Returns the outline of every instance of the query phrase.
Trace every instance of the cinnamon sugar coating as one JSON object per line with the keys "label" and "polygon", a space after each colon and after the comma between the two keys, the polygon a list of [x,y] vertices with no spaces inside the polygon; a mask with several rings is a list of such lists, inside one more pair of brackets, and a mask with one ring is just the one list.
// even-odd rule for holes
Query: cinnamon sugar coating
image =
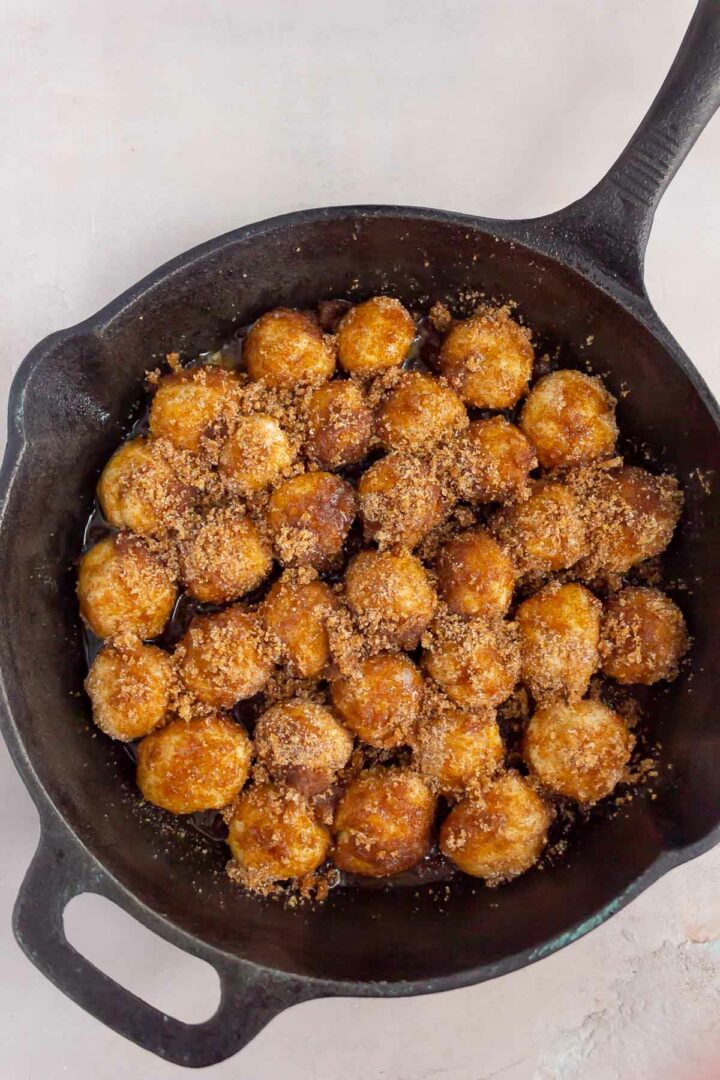
{"label": "cinnamon sugar coating", "polygon": [[256,753],[259,762],[266,767],[272,779],[309,795],[320,793],[331,784],[336,774],[347,762],[352,750],[353,740],[349,733],[327,708],[303,699],[298,699],[275,705],[260,716],[256,724],[254,735]]}
{"label": "cinnamon sugar coating", "polygon": [[355,306],[344,316],[336,332],[340,365],[348,372],[362,376],[366,376],[401,365],[406,358],[413,342],[415,334],[414,322],[409,313],[397,299],[382,296],[378,296]]}
{"label": "cinnamon sugar coating", "polygon": [[534,354],[529,332],[512,318],[507,308],[495,308],[485,307],[468,319],[455,324],[444,341],[440,356],[440,370],[450,384],[467,404],[480,408],[503,409],[513,407],[526,391],[532,372]]}
{"label": "cinnamon sugar coating", "polygon": [[356,495],[350,484],[331,473],[318,471],[301,474],[277,486],[270,497],[267,520],[278,558],[286,567],[311,566],[325,570],[342,551],[344,542],[356,514]]}
{"label": "cinnamon sugar coating", "polygon": [[235,374],[218,367],[197,367],[174,372],[159,379],[149,411],[149,425],[152,436],[165,438],[179,449],[195,452],[214,452],[218,441],[224,436],[239,404],[240,382]]}
{"label": "cinnamon sugar coating", "polygon": [[440,442],[463,430],[468,425],[468,417],[462,401],[447,384],[430,375],[415,371],[403,373],[396,385],[382,401],[377,411],[377,433],[382,444],[389,450],[427,451]]}
{"label": "cinnamon sugar coating", "polygon": [[302,878],[317,869],[326,857],[330,846],[330,833],[315,817],[308,801],[296,791],[267,784],[257,784],[244,791],[236,803],[229,821],[228,842],[234,861],[228,870],[232,878],[253,891],[264,892],[277,881]]}
{"label": "cinnamon sugar coating", "polygon": [[374,418],[358,385],[352,379],[338,379],[327,383],[315,390],[307,402],[305,420],[307,427],[307,435],[304,448],[309,460],[324,469],[334,469],[362,461],[369,451],[374,432]]}
{"label": "cinnamon sugar coating", "polygon": [[177,647],[178,675],[184,685],[200,702],[218,709],[228,709],[238,702],[253,696],[263,689],[271,675],[272,665],[261,622],[255,613],[235,604],[220,612],[195,617]]}
{"label": "cinnamon sugar coating", "polygon": [[109,638],[128,633],[144,638],[153,638],[161,633],[170,615],[176,599],[176,588],[173,573],[148,545],[128,534],[101,539],[83,555],[80,561],[77,589],[81,614],[89,627],[98,637]]}
{"label": "cinnamon sugar coating", "polygon": [[610,794],[622,778],[634,743],[625,721],[602,702],[587,699],[572,704],[554,703],[537,710],[531,719],[524,737],[523,752],[526,761],[541,784],[550,792],[563,795],[584,804],[592,804]]}
{"label": "cinnamon sugar coating", "polygon": [[106,734],[115,739],[129,741],[145,736],[164,722],[169,707],[174,680],[174,666],[172,657],[157,646],[147,645],[132,637],[107,644],[94,659],[85,682],[85,687],[92,704],[94,722]]}
{"label": "cinnamon sugar coating", "polygon": [[600,664],[599,645],[602,604],[590,591],[578,583],[553,582],[531,596],[518,607],[516,614],[520,642],[521,678],[537,702],[559,699],[573,701],[582,698],[587,691],[590,679]]}
{"label": "cinnamon sugar coating", "polygon": [[344,676],[339,675],[331,681],[330,694],[334,708],[350,731],[370,746],[392,749],[410,742],[420,713],[423,694],[423,680],[419,671],[409,658],[401,653],[386,653],[370,657],[359,664],[355,670]]}
{"label": "cinnamon sugar coating", "polygon": [[436,799],[421,777],[410,769],[396,768],[371,768],[351,782],[342,797],[336,811],[333,826],[335,841],[332,856],[335,865],[348,872],[374,877],[393,875],[412,868],[429,851]]}
{"label": "cinnamon sugar coating", "polygon": [[[97,487],[100,507],[87,534],[95,543],[80,559],[78,590],[81,614],[92,633],[106,640],[85,682],[99,730],[137,745],[138,785],[145,798],[178,815],[220,810],[229,830],[229,877],[256,894],[322,898],[343,874],[383,877],[414,871],[420,884],[447,862],[493,886],[528,870],[541,858],[556,801],[565,835],[568,798],[588,806],[642,773],[632,755],[640,707],[627,688],[674,678],[690,641],[680,609],[660,590],[660,556],[679,526],[683,497],[677,480],[616,458],[615,401],[600,379],[571,369],[552,370],[554,353],[535,366],[531,335],[510,307],[487,303],[462,319],[439,299],[426,316],[387,296],[362,301],[326,300],[314,312],[275,308],[216,352],[182,366],[178,353],[147,377],[155,392],[147,414],[106,464]],[[461,297],[463,315],[482,294]],[[555,859],[564,841],[553,841],[548,858]],[[208,819],[190,820],[207,834]]]}
{"label": "cinnamon sugar coating", "polygon": [[459,869],[472,876],[483,878],[488,884],[495,885],[511,879],[528,870],[538,859],[545,845],[552,816],[549,807],[524,778],[515,772],[506,772],[485,790],[464,800],[454,807],[440,828],[440,849]]}
{"label": "cinnamon sugar coating", "polygon": [[202,715],[190,720],[178,719],[143,739],[139,745],[137,756],[137,782],[144,799],[175,814],[184,814],[225,807],[236,797],[248,778],[252,753],[251,743],[244,729],[225,715],[219,713],[212,715]]}
{"label": "cinnamon sugar coating", "polygon": [[512,560],[494,539],[482,529],[474,529],[459,534],[442,545],[436,559],[436,571],[440,593],[451,611],[462,615],[479,616],[489,619],[501,617],[506,614],[512,600],[517,576]]}
{"label": "cinnamon sugar coating", "polygon": [[689,639],[684,617],[676,604],[659,589],[640,587],[626,587],[608,600],[603,618],[601,650],[603,671],[620,683],[651,685],[661,680],[672,680],[677,676],[680,661],[689,647]]}
{"label": "cinnamon sugar coating", "polygon": [[599,379],[577,371],[567,369],[553,372],[540,379],[532,389],[524,403],[519,425],[535,449],[541,466],[547,470],[585,463],[612,455],[617,437],[617,426],[615,420],[615,400]]}
{"label": "cinnamon sugar coating", "polygon": [[429,532],[442,522],[446,508],[442,487],[435,473],[425,462],[408,454],[396,452],[383,457],[369,467],[358,480],[358,495],[365,540],[377,542],[380,548],[401,546],[410,549],[416,547]]}
{"label": "cinnamon sugar coating", "polygon": [[241,506],[230,505],[214,509],[198,521],[196,530],[182,548],[181,575],[189,594],[204,603],[220,604],[238,599],[258,586],[269,575],[272,565],[272,553],[269,545],[250,517],[245,514]]}
{"label": "cinnamon sugar coating", "polygon": [[292,386],[299,382],[314,383],[322,382],[331,377],[335,369],[335,353],[331,343],[322,332],[317,320],[307,313],[278,307],[262,316],[251,327],[244,342],[243,355],[248,373],[253,380],[261,380],[269,386],[278,387]]}

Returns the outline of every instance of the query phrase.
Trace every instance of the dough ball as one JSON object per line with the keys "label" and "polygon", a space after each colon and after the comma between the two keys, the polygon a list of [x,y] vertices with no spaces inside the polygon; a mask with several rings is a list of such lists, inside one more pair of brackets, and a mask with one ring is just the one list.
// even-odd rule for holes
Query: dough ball
{"label": "dough ball", "polygon": [[307,405],[307,418],[308,436],[304,448],[309,459],[321,468],[333,469],[361,462],[368,452],[374,431],[374,417],[356,383],[350,379],[330,381],[315,390]]}
{"label": "dough ball", "polygon": [[338,771],[346,765],[353,748],[353,738],[327,708],[303,699],[296,699],[275,705],[261,715],[257,722],[254,734],[256,754],[259,762],[266,767],[272,779],[309,795],[324,791],[333,782]]}
{"label": "dough ball", "polygon": [[550,810],[544,801],[523,777],[512,771],[503,774],[484,791],[464,800],[454,807],[443,823],[440,832],[440,849],[460,869],[470,875],[485,879],[488,884],[495,885],[511,879],[528,870],[538,859],[547,841],[547,833],[551,820]]}
{"label": "dough ball", "polygon": [[204,603],[220,604],[238,599],[261,584],[271,571],[273,561],[270,547],[249,517],[237,505],[212,510],[203,518],[194,534],[184,546],[182,554],[182,576],[189,595]]}
{"label": "dough ball", "polygon": [[139,745],[137,757],[137,784],[146,800],[174,814],[185,814],[226,807],[236,797],[248,778],[252,753],[251,743],[244,729],[227,717],[219,714],[209,717],[199,717],[189,720],[176,720],[144,738]]}
{"label": "dough ball", "polygon": [[390,876],[410,869],[426,855],[430,847],[436,799],[418,774],[404,767],[368,769],[348,786],[336,810],[334,823],[335,845],[331,857],[342,871],[374,877]]}
{"label": "dough ball", "polygon": [[529,489],[529,474],[537,465],[535,453],[530,443],[518,428],[500,415],[491,418],[472,421],[453,446],[451,466],[454,486],[459,497],[470,502],[481,503],[497,501],[503,502],[524,497]]}
{"label": "dough ball", "polygon": [[337,339],[340,365],[347,371],[362,376],[371,375],[388,368],[400,365],[406,359],[415,338],[415,326],[410,314],[397,299],[379,296],[353,307],[343,318],[338,328]]}
{"label": "dough ball", "polygon": [[147,735],[163,722],[169,706],[174,674],[173,658],[161,649],[134,640],[107,645],[99,652],[92,664],[85,682],[85,688],[91,701],[94,722],[106,735],[122,741],[130,741]]}
{"label": "dough ball", "polygon": [[338,607],[338,602],[328,585],[316,578],[302,576],[304,572],[286,571],[279,580],[274,583],[261,607],[261,614],[268,629],[280,642],[284,661],[292,675],[308,679],[320,677],[330,660],[330,654],[327,624],[328,618]]}
{"label": "dough ball", "polygon": [[206,449],[225,435],[229,422],[237,411],[240,393],[240,381],[235,373],[213,366],[204,366],[178,371],[162,377],[159,381],[150,407],[149,418],[150,431],[154,437],[167,439],[178,448],[195,452]]}
{"label": "dough ball", "polygon": [[533,484],[530,496],[526,500],[508,504],[495,514],[490,524],[491,531],[512,557],[519,572],[545,573],[569,568],[587,553],[588,543],[582,508],[571,488],[559,482],[541,481]]}
{"label": "dough ball", "polygon": [[532,374],[534,354],[529,331],[522,327],[511,318],[506,308],[484,308],[467,320],[456,323],[445,340],[440,355],[440,370],[465,403],[478,408],[501,409],[512,408],[525,393]]}
{"label": "dough ball", "polygon": [[516,582],[516,573],[511,559],[493,538],[481,528],[468,530],[449,540],[440,548],[436,560],[436,568],[439,592],[451,611],[462,615],[479,616],[488,619],[502,617],[510,606]]}
{"label": "dough ball", "polygon": [[354,558],[347,569],[345,581],[347,600],[366,633],[377,640],[379,647],[393,646],[409,650],[415,647],[435,613],[437,598],[422,563],[412,555],[403,551],[362,551]]}
{"label": "dough ball", "polygon": [[520,664],[518,643],[514,625],[509,623],[488,624],[484,619],[469,619],[454,615],[438,618],[424,640],[423,664],[427,672],[455,704],[465,709],[474,710],[497,705],[506,700],[513,691],[518,680]]}
{"label": "dough ball", "polygon": [[519,632],[521,656],[521,678],[537,702],[561,699],[573,701],[582,698],[587,691],[590,679],[599,666],[599,649],[601,603],[588,589],[577,583],[564,584],[551,583],[518,606],[516,617]]}
{"label": "dough ball", "polygon": [[268,386],[280,388],[294,387],[299,383],[320,383],[330,378],[335,370],[335,354],[328,339],[324,336],[316,319],[303,312],[278,307],[262,315],[253,325],[244,340],[243,355],[248,373],[252,380],[263,380]]}
{"label": "dough ball", "polygon": [[360,663],[357,669],[350,674],[332,679],[330,690],[333,706],[349,729],[365,743],[375,747],[390,749],[409,743],[421,706],[423,691],[423,679],[416,666],[406,656],[396,653],[375,655]]}
{"label": "dough ball", "polygon": [[585,463],[612,455],[618,433],[615,418],[615,399],[607,390],[600,379],[572,370],[559,370],[542,377],[531,390],[524,404],[520,420],[521,428],[535,448],[541,466],[547,470]]}
{"label": "dough ball", "polygon": [[605,573],[625,573],[633,566],[664,551],[670,542],[682,510],[683,496],[676,479],[669,475],[656,476],[639,467],[626,466],[619,469],[581,473],[575,483],[587,522],[590,551],[581,568],[589,577]]}
{"label": "dough ball", "polygon": [[194,617],[178,646],[177,652],[179,675],[186,688],[201,702],[218,709],[229,709],[239,701],[249,698],[260,692],[268,681],[272,668],[264,641],[262,624],[255,614],[236,605],[217,613]]}
{"label": "dough ball", "polygon": [[78,580],[78,593],[81,615],[89,627],[98,637],[107,638],[131,633],[141,638],[153,638],[161,633],[173,609],[176,597],[176,588],[172,573],[142,541],[126,534],[104,538],[87,551],[80,560]]}
{"label": "dough ball", "polygon": [[328,568],[342,551],[345,539],[356,514],[356,494],[350,484],[331,473],[319,471],[299,475],[279,485],[271,495],[268,511],[268,523],[279,559],[286,566],[312,566],[319,570]]}
{"label": "dough ball", "polygon": [[192,488],[179,477],[173,469],[166,442],[139,437],[124,443],[113,455],[103,470],[98,483],[97,494],[105,518],[115,529],[127,529],[139,534],[162,535],[172,528],[179,515],[192,509],[195,496]]}
{"label": "dough ball", "polygon": [[606,607],[603,621],[601,651],[603,658],[603,671],[620,683],[651,685],[661,680],[672,680],[677,676],[679,663],[690,644],[683,614],[670,598],[656,588],[626,587],[610,599]]}
{"label": "dough ball", "polygon": [[412,549],[435,527],[441,523],[445,515],[445,507],[442,490],[431,469],[424,463],[408,454],[394,452],[371,465],[362,475],[357,486],[365,539],[376,541],[381,548],[398,546]]}
{"label": "dough ball", "polygon": [[270,414],[254,413],[239,418],[231,433],[224,442],[220,454],[218,468],[228,490],[243,497],[250,497],[276,483],[287,471],[295,460],[295,453],[287,436],[277,421]]}
{"label": "dough ball", "polygon": [[287,789],[280,789],[268,784],[259,784],[245,790],[238,800],[229,824],[228,843],[242,881],[250,888],[260,890],[278,881],[303,877],[315,871],[325,859],[330,847],[330,833],[314,818],[309,802],[297,792]]}
{"label": "dough ball", "polygon": [[504,746],[493,709],[482,709],[471,712],[454,708],[444,708],[424,717],[418,728],[414,758],[422,775],[431,787],[439,793],[448,796],[456,796],[469,789],[480,788],[488,784],[503,763]]}
{"label": "dough ball", "polygon": [[525,734],[523,749],[524,758],[534,774],[548,791],[574,799],[583,804],[592,804],[610,794],[622,778],[635,741],[622,718],[599,701],[583,700],[572,704],[554,703],[540,708],[531,718]]}
{"label": "dough ball", "polygon": [[426,451],[466,427],[468,423],[467,413],[461,400],[453,390],[433,376],[416,371],[407,371],[401,376],[398,384],[381,403],[377,411],[377,433],[384,446],[391,450]]}

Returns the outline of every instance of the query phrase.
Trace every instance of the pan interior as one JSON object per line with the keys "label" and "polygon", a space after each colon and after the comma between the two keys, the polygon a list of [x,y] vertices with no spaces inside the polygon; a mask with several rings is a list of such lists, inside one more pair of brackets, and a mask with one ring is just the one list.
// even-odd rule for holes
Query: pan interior
{"label": "pan interior", "polygon": [[[117,878],[141,900],[199,938],[267,966],[301,974],[344,980],[428,980],[483,966],[486,974],[512,955],[536,949],[611,903],[666,850],[699,842],[720,820],[720,733],[711,704],[714,673],[713,613],[718,603],[718,505],[712,486],[720,455],[719,433],[695,386],[663,345],[615,300],[563,265],[484,230],[482,224],[450,215],[388,211],[370,215],[341,211],[286,220],[237,232],[175,264],[67,337],[51,341],[28,377],[22,404],[27,445],[13,480],[0,541],[0,573],[5,584],[3,672],[19,735],[42,786],[70,825]],[[656,698],[650,722],[668,768],[657,799],[638,799],[611,819],[592,821],[559,864],[494,892],[469,878],[451,888],[337,889],[322,907],[291,909],[245,896],[223,876],[224,851],[187,832],[180,821],[141,806],[123,747],[95,733],[82,687],[84,665],[74,590],[75,567],[99,469],[123,436],[129,411],[141,397],[143,374],[171,349],[187,355],[222,344],[235,328],[275,305],[310,306],[329,297],[361,298],[383,291],[413,305],[480,292],[516,302],[526,321],[572,366],[592,365],[619,398],[620,428],[678,475],[688,495],[685,519],[667,557],[667,579],[687,585],[678,596],[695,638],[692,669]]]}

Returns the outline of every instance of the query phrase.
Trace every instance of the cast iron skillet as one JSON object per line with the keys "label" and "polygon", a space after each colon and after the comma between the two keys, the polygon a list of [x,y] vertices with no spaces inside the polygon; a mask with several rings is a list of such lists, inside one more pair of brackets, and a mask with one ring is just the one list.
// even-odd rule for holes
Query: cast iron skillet
{"label": "cast iron skillet", "polygon": [[[48,337],[27,356],[11,389],[8,446],[2,471],[0,575],[5,594],[0,619],[0,687],[5,739],[41,815],[41,842],[19,894],[13,920],[17,938],[33,963],[78,1004],[123,1035],[171,1061],[197,1067],[225,1059],[247,1043],[274,1016],[297,1001],[340,995],[392,997],[444,990],[486,980],[547,955],[602,922],[672,867],[704,851],[720,838],[720,728],[716,720],[719,508],[711,481],[720,465],[720,411],[703,381],[653,311],[642,284],[643,253],[658,199],[720,101],[720,0],[705,0],[699,5],[669,76],[630,144],[607,175],[587,196],[553,216],[529,221],[496,221],[425,209],[350,206],[299,212],[236,230],[170,262],[84,323]],[[687,514],[669,557],[669,574],[694,582],[681,599],[695,637],[692,677],[679,680],[656,702],[653,724],[672,772],[657,801],[636,800],[624,814],[590,823],[562,863],[492,893],[468,879],[455,887],[440,913],[428,889],[337,889],[319,909],[294,911],[243,896],[222,874],[224,854],[180,836],[176,821],[142,808],[123,749],[94,733],[81,687],[84,673],[74,589],[75,566],[99,468],[119,441],[146,369],[171,348],[189,354],[216,346],[239,325],[280,303],[308,307],[323,298],[388,292],[409,301],[455,294],[469,287],[516,299],[527,322],[569,356],[594,362],[620,397],[620,425],[678,473],[687,491]],[[160,1013],[113,982],[68,945],[62,913],[69,899],[85,890],[105,894],[166,939],[213,964],[222,980],[222,999],[215,1016],[192,1026]]]}

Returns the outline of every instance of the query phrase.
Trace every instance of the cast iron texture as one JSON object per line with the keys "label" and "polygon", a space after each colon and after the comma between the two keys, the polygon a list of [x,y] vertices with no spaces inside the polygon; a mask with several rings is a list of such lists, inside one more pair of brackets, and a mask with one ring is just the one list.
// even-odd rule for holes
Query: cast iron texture
{"label": "cast iron texture", "polygon": [[[23,363],[11,390],[9,440],[1,476],[0,569],[5,598],[0,617],[0,699],[4,736],[41,816],[41,843],[20,892],[13,920],[17,938],[32,962],[77,1003],[120,1033],[173,1062],[198,1067],[230,1057],[287,1005],[327,995],[399,996],[444,990],[492,978],[547,955],[609,917],[667,870],[713,845],[720,837],[720,729],[716,723],[719,507],[714,485],[720,463],[720,412],[701,378],[652,310],[641,280],[644,249],[657,200],[719,102],[720,1],[705,0],[699,6],[668,78],[636,135],[611,171],[586,197],[556,215],[534,221],[495,221],[424,209],[354,206],[301,212],[239,229],[170,262],[89,320],[40,343]],[[492,893],[468,879],[454,887],[439,916],[435,897],[423,889],[337,889],[322,907],[295,911],[244,896],[223,874],[224,855],[181,833],[177,820],[142,806],[133,783],[129,760],[118,745],[95,734],[82,688],[83,664],[73,578],[98,470],[122,438],[124,421],[138,397],[144,371],[171,348],[189,354],[219,345],[237,325],[278,304],[309,306],[324,298],[388,292],[410,302],[478,289],[517,300],[527,322],[568,355],[587,360],[603,373],[620,400],[619,424],[678,474],[689,498],[683,527],[669,554],[669,575],[694,583],[681,600],[695,638],[692,677],[679,679],[657,703],[653,724],[673,777],[655,801],[637,800],[621,815],[592,822],[561,864]],[[63,934],[63,910],[69,898],[85,890],[105,894],[166,939],[213,964],[223,982],[220,1008],[208,1022],[192,1026],[168,1017],[118,986],[74,950]]]}

